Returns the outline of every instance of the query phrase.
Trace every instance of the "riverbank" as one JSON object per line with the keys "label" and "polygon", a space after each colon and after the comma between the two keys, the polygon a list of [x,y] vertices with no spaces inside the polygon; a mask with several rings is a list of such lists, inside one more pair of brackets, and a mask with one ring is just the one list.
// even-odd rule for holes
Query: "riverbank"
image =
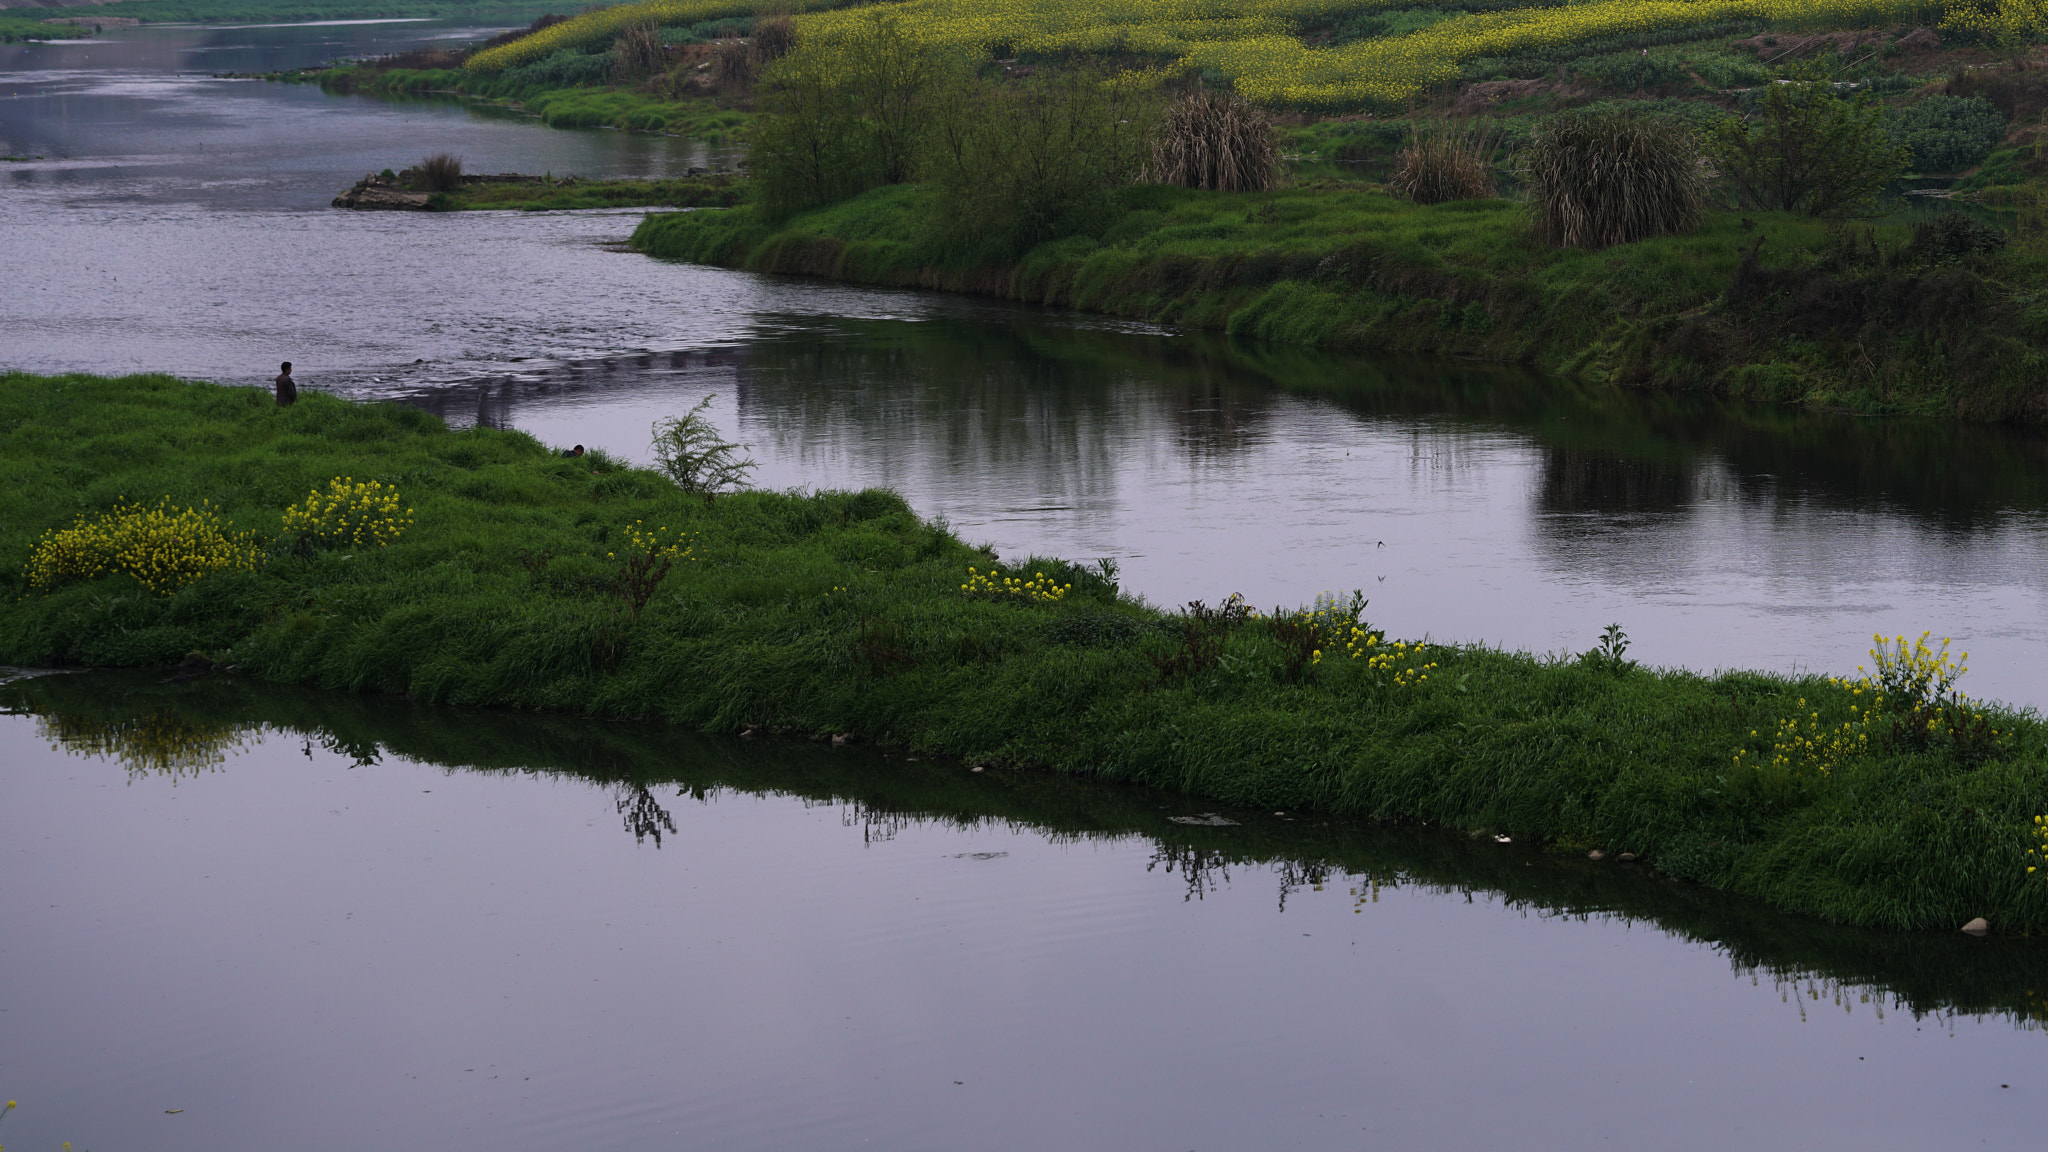
{"label": "riverbank", "polygon": [[407,60],[373,62],[268,75],[263,78],[288,83],[313,83],[330,92],[390,98],[442,99],[487,104],[528,114],[553,128],[603,127],[692,137],[716,146],[739,140],[749,116],[706,97],[667,98],[626,88],[599,87],[559,77],[527,75],[528,70],[479,77],[456,66],[430,66],[438,62],[456,64],[454,54],[442,54],[446,61],[425,61],[427,67],[406,67]]}
{"label": "riverbank", "polygon": [[1119,217],[1097,236],[1044,243],[1014,261],[981,261],[927,236],[928,209],[915,186],[890,186],[771,225],[750,208],[649,217],[633,234],[634,247],[656,256],[759,271],[966,292],[1300,344],[1508,360],[1590,380],[1883,414],[1920,414],[1975,420],[2048,423],[2048,307],[2040,303],[2048,262],[2033,248],[2009,248],[1969,227],[1844,226],[1786,214],[1711,212],[1699,231],[1593,251],[1553,248],[1532,240],[1525,206],[1509,200],[1461,201],[1426,208],[1394,198],[1375,185],[1318,180],[1266,193],[1218,193],[1154,186],[1125,190]]}
{"label": "riverbank", "polygon": [[529,211],[635,207],[731,207],[743,198],[736,176],[715,173],[683,178],[594,180],[571,176],[557,177],[516,174],[462,175],[458,187],[433,193],[420,188],[413,169],[404,172],[386,175],[368,175],[336,196],[333,207],[361,210],[455,211],[482,210],[520,210]]}
{"label": "riverbank", "polygon": [[[731,495],[709,502],[600,454],[569,460],[515,431],[450,431],[416,409],[351,404],[315,393],[280,411],[264,392],[152,378],[29,377],[5,379],[0,662],[99,666],[231,665],[239,676],[444,702],[669,722],[705,732],[843,736],[959,761],[1099,775],[1267,810],[1313,810],[1450,827],[1578,857],[1629,853],[1664,873],[1842,924],[1949,930],[1982,915],[2000,932],[2048,928],[2048,882],[2026,872],[2034,817],[2048,812],[2048,733],[2035,717],[1989,707],[1981,734],[1922,741],[1855,712],[1868,698],[1821,678],[1641,669],[1610,644],[1579,656],[1534,657],[1478,647],[1400,644],[1330,603],[1317,613],[1163,613],[1125,594],[1103,568],[1035,557],[1003,562],[967,546],[887,492]],[[120,573],[32,588],[25,565],[45,532],[111,508],[124,493],[183,507],[208,500],[264,551],[259,568],[217,571],[165,596]],[[300,550],[278,537],[284,508],[339,476],[397,487],[414,525],[389,546]],[[1814,716],[1868,738],[1835,752],[1804,752],[1781,725]],[[1035,595],[962,588],[995,567],[1059,591]],[[634,548],[635,524],[687,549],[657,582],[660,551]]]}

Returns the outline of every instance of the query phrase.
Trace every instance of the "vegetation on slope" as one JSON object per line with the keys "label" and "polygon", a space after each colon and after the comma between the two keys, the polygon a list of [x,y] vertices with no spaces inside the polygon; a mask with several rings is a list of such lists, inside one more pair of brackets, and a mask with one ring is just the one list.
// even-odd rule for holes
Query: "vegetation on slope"
{"label": "vegetation on slope", "polygon": [[[877,743],[993,763],[1093,774],[1270,810],[1308,808],[1470,829],[1569,852],[1636,852],[1665,873],[1846,924],[1951,929],[1980,914],[2005,931],[2048,926],[2048,874],[2026,872],[2037,816],[2048,811],[2048,732],[2032,715],[1955,700],[1933,659],[1911,659],[1936,680],[1871,710],[1871,685],[1734,672],[1711,677],[1636,667],[1615,633],[1582,656],[1541,658],[1474,647],[1404,644],[1371,630],[1352,601],[1260,615],[1235,604],[1168,615],[1121,593],[1110,569],[1038,558],[1000,565],[882,492],[700,496],[597,455],[568,459],[513,431],[447,431],[415,409],[355,405],[316,394],[280,411],[264,392],[144,378],[10,376],[0,383],[0,576],[11,594],[0,612],[0,661],[144,666],[174,663],[194,652],[258,678],[439,701],[662,720],[709,732],[852,733]],[[171,510],[208,505],[226,525],[224,538],[257,542],[265,553],[154,592],[124,568],[32,583],[31,556],[51,532],[163,497]],[[413,522],[387,546],[322,543],[283,530],[283,510],[345,476],[344,491],[380,484],[364,501],[400,494]],[[975,579],[998,568],[1039,588],[1023,595]]]}
{"label": "vegetation on slope", "polygon": [[980,293],[1289,342],[1524,361],[1585,378],[1860,410],[2047,421],[2048,319],[2035,288],[2048,280],[2048,254],[2006,248],[1966,221],[1849,229],[1792,215],[1714,211],[1698,231],[1594,251],[1538,243],[1526,207],[1504,199],[1417,206],[1368,186],[1324,183],[1260,193],[1220,194],[1152,186],[1122,191],[1118,215],[1097,234],[1047,241],[1013,260],[989,261],[923,227],[933,214],[916,186],[891,186],[774,224],[752,208],[648,217],[632,243],[655,255],[759,270]]}

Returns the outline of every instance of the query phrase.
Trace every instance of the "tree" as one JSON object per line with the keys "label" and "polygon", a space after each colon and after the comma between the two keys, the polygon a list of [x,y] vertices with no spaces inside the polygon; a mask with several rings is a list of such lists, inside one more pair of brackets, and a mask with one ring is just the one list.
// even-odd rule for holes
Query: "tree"
{"label": "tree", "polygon": [[921,128],[919,109],[926,93],[948,72],[947,61],[933,49],[907,36],[893,19],[874,14],[841,36],[803,40],[763,72],[759,114],[753,127],[750,162],[764,212],[777,219],[881,186],[914,180]]}
{"label": "tree", "polygon": [[1752,118],[1727,117],[1709,131],[1708,151],[1746,207],[1790,211],[1820,218],[1876,215],[1875,195],[1905,170],[1909,154],[1884,131],[1881,107],[1863,90],[1845,99],[1824,68],[1808,65],[1788,68],[1784,79],[1769,83]]}
{"label": "tree", "polygon": [[991,259],[1008,259],[1045,240],[1091,233],[1112,215],[1114,189],[1133,183],[1147,160],[1159,101],[1126,79],[1088,68],[1075,68],[1050,78],[988,83],[960,74],[928,101],[920,182],[932,192],[938,233]]}

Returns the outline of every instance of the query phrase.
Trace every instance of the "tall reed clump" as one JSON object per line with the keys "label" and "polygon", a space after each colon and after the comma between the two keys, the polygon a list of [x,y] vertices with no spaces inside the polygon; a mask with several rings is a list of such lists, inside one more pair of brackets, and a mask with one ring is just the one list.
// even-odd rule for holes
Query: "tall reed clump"
{"label": "tall reed clump", "polygon": [[1398,153],[1387,187],[1396,195],[1423,206],[1460,200],[1489,199],[1496,195],[1491,162],[1495,142],[1491,131],[1464,123],[1441,121],[1428,125],[1418,124],[1407,146]]}
{"label": "tall reed clump", "polygon": [[432,192],[445,192],[457,190],[461,187],[462,163],[461,158],[445,153],[438,153],[423,160],[419,166],[418,177],[422,190]]}
{"label": "tall reed clump", "polygon": [[1557,116],[1537,129],[1528,151],[1528,173],[1537,208],[1535,228],[1538,239],[1554,245],[1596,249],[1655,236],[1693,231],[1703,221],[1708,183],[1698,140],[1688,128],[1670,119],[1610,110]]}
{"label": "tall reed clump", "polygon": [[613,42],[611,71],[614,84],[625,86],[635,85],[666,70],[668,59],[658,28],[651,22],[630,26],[620,32]]}
{"label": "tall reed clump", "polygon": [[1168,111],[1153,144],[1151,163],[1146,177],[1152,182],[1225,192],[1264,191],[1276,186],[1280,170],[1279,152],[1272,122],[1266,113],[1234,93],[1203,90],[1183,95]]}

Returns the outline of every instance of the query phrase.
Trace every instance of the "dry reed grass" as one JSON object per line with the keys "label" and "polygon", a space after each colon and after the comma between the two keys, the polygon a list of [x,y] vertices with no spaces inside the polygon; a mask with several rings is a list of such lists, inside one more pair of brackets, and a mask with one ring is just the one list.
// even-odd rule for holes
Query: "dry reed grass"
{"label": "dry reed grass", "polygon": [[439,153],[422,160],[418,169],[421,190],[432,192],[444,192],[456,190],[461,186],[462,162],[460,158],[446,153]]}
{"label": "dry reed grass", "polygon": [[1278,146],[1271,120],[1266,113],[1232,92],[1194,91],[1181,98],[1170,108],[1153,146],[1151,164],[1144,177],[1151,182],[1227,192],[1270,190],[1277,184],[1280,170]]}
{"label": "dry reed grass", "polygon": [[1491,129],[1476,127],[1469,121],[1456,122],[1447,120],[1417,124],[1408,145],[1398,153],[1387,186],[1396,195],[1423,206],[1453,201],[1492,198],[1497,194],[1491,160],[1497,144]]}
{"label": "dry reed grass", "polygon": [[1708,183],[1698,140],[1686,126],[1662,117],[1604,111],[1557,116],[1537,130],[1528,152],[1528,172],[1537,209],[1535,228],[1538,239],[1554,245],[1596,249],[1661,235],[1693,231],[1704,218]]}
{"label": "dry reed grass", "polygon": [[638,84],[650,77],[662,74],[668,68],[668,54],[662,43],[659,29],[651,22],[625,28],[614,40],[612,56],[612,78],[615,85],[626,86]]}

